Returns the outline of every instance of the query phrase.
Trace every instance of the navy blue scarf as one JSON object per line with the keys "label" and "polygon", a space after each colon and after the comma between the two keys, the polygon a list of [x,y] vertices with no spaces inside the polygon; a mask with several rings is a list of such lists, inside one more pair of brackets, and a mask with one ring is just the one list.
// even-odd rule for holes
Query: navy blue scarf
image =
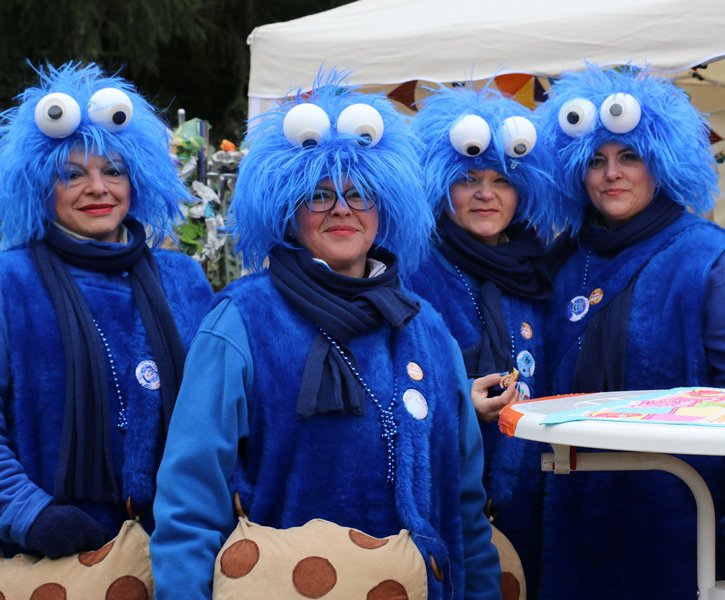
{"label": "navy blue scarf", "polygon": [[64,264],[70,264],[82,269],[106,273],[129,272],[132,291],[159,371],[164,430],[161,436],[163,441],[180,384],[185,356],[184,347],[165,297],[154,258],[146,244],[144,228],[139,222],[129,218],[125,222],[131,239],[127,246],[75,241],[56,227],[51,227],[43,240],[30,242],[29,251],[38,272],[48,291],[58,318],[66,366],[66,399],[58,469],[56,474],[54,496],[59,501],[81,500],[106,501],[119,501],[119,488],[114,475],[111,442],[111,430],[114,420],[110,414],[109,387],[107,379],[107,356],[86,300]]}
{"label": "navy blue scarf", "polygon": [[506,231],[509,241],[495,246],[485,245],[445,216],[438,221],[438,229],[440,237],[439,250],[447,260],[478,281],[479,285],[479,300],[477,305],[483,319],[480,343],[462,350],[469,378],[511,369],[510,337],[501,305],[501,291],[529,300],[542,300],[550,297],[553,289],[550,275],[544,261],[544,247],[533,231],[519,224],[512,224]]}
{"label": "navy blue scarf", "polygon": [[[632,292],[639,269],[625,288],[593,317],[587,327],[574,372],[574,392],[620,391],[625,389],[626,365],[628,331]],[[626,249],[656,234],[678,220],[685,210],[683,206],[672,201],[663,194],[658,194],[646,208],[621,226],[609,229],[602,224],[601,215],[591,206],[587,211],[579,238],[597,254],[606,258],[613,258]]]}
{"label": "navy blue scarf", "polygon": [[[279,245],[271,251],[269,269],[272,282],[289,303],[315,326],[326,333],[341,346],[353,365],[357,369],[356,357],[343,345],[353,338],[376,329],[386,322],[396,331],[402,329],[420,310],[419,303],[401,292],[396,256],[382,248],[375,248],[367,255],[386,264],[387,268],[383,274],[370,278],[354,278],[339,274],[313,260],[309,251],[302,248],[291,248]],[[306,361],[297,402],[297,414],[306,419],[315,414],[338,413],[364,414],[364,390],[349,367],[334,349],[326,336],[321,331],[313,341]]]}

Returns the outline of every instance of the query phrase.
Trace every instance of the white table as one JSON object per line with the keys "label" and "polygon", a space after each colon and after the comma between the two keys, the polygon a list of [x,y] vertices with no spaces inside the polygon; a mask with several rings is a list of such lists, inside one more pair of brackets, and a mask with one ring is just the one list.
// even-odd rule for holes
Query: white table
{"label": "white table", "polygon": [[[697,581],[700,600],[725,600],[725,581],[715,582],[715,559],[716,537],[715,512],[711,493],[701,475],[687,463],[670,454],[682,454],[725,456],[725,427],[595,420],[572,421],[553,425],[543,425],[542,420],[549,414],[569,409],[573,406],[605,406],[614,394],[618,398],[637,395],[642,392],[618,392],[550,397],[507,405],[502,411],[499,420],[500,431],[510,436],[552,444],[554,452],[542,454],[542,470],[559,474],[568,474],[572,471],[662,470],[679,477],[691,490],[695,499],[697,511]],[[611,451],[577,454],[576,446]]]}

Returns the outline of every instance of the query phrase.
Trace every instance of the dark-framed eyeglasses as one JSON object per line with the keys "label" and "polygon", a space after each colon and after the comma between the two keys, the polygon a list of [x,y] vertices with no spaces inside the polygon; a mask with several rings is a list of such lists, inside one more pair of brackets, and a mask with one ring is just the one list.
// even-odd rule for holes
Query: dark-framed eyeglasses
{"label": "dark-framed eyeglasses", "polygon": [[336,190],[328,188],[316,188],[313,192],[312,197],[305,202],[311,212],[324,212],[331,211],[341,198],[344,200],[345,205],[352,210],[359,211],[366,210],[375,206],[375,204],[372,198],[364,198],[356,188],[352,187],[340,195]]}

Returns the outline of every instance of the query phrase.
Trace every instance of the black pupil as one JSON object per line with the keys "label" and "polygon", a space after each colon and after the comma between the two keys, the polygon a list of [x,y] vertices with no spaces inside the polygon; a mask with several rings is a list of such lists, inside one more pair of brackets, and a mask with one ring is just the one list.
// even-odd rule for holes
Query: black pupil
{"label": "black pupil", "polygon": [[613,104],[610,108],[610,114],[613,116],[619,116],[623,113],[623,109],[621,105],[619,104]]}
{"label": "black pupil", "polygon": [[572,111],[567,114],[566,118],[569,124],[575,125],[579,122],[580,118],[579,114],[574,111]]}
{"label": "black pupil", "polygon": [[47,113],[49,118],[53,120],[57,120],[61,118],[63,114],[63,111],[61,107],[57,105],[52,105],[54,106],[49,107]]}
{"label": "black pupil", "polygon": [[368,133],[364,133],[359,136],[361,137],[360,138],[359,143],[364,146],[368,146],[372,141],[372,136]]}
{"label": "black pupil", "polygon": [[302,147],[305,148],[314,147],[318,145],[317,141],[314,139],[310,138],[305,140],[302,143]]}
{"label": "black pupil", "polygon": [[112,115],[112,119],[113,123],[117,125],[121,125],[126,121],[126,117],[125,113],[121,111],[117,111]]}
{"label": "black pupil", "polygon": [[522,143],[518,144],[514,147],[514,152],[518,155],[522,155],[526,153],[526,145]]}
{"label": "black pupil", "polygon": [[470,156],[476,156],[480,153],[480,149],[477,145],[472,145],[467,148],[467,154]]}

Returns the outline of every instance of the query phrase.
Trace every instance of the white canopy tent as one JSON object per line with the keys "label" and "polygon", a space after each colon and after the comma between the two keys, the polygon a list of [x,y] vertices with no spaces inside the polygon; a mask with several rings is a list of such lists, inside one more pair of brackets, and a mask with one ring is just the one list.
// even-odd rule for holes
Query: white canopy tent
{"label": "white canopy tent", "polygon": [[[725,61],[715,62],[725,56],[725,0],[609,0],[602,2],[575,0],[358,0],[344,6],[291,21],[266,25],[254,29],[247,40],[250,47],[249,118],[254,117],[297,88],[309,89],[320,66],[351,71],[350,82],[386,92],[406,82],[447,82],[477,80],[518,73],[555,78],[561,71],[582,69],[586,60],[605,66],[630,62],[666,72],[690,94],[696,107],[710,115],[712,129],[725,139]],[[720,202],[718,221],[725,224],[725,203]],[[714,145],[714,152],[725,151],[725,142]]]}
{"label": "white canopy tent", "polygon": [[564,70],[582,68],[585,59],[603,65],[631,62],[650,65],[673,73],[725,57],[725,0],[609,0],[600,3],[583,0],[360,0],[337,8],[295,20],[258,27],[248,37],[251,54],[249,89],[250,117],[268,107],[268,101],[280,98],[298,87],[309,87],[321,64],[352,71],[352,83],[392,85],[414,80],[437,82],[487,79],[495,75],[514,73],[555,76]]}

